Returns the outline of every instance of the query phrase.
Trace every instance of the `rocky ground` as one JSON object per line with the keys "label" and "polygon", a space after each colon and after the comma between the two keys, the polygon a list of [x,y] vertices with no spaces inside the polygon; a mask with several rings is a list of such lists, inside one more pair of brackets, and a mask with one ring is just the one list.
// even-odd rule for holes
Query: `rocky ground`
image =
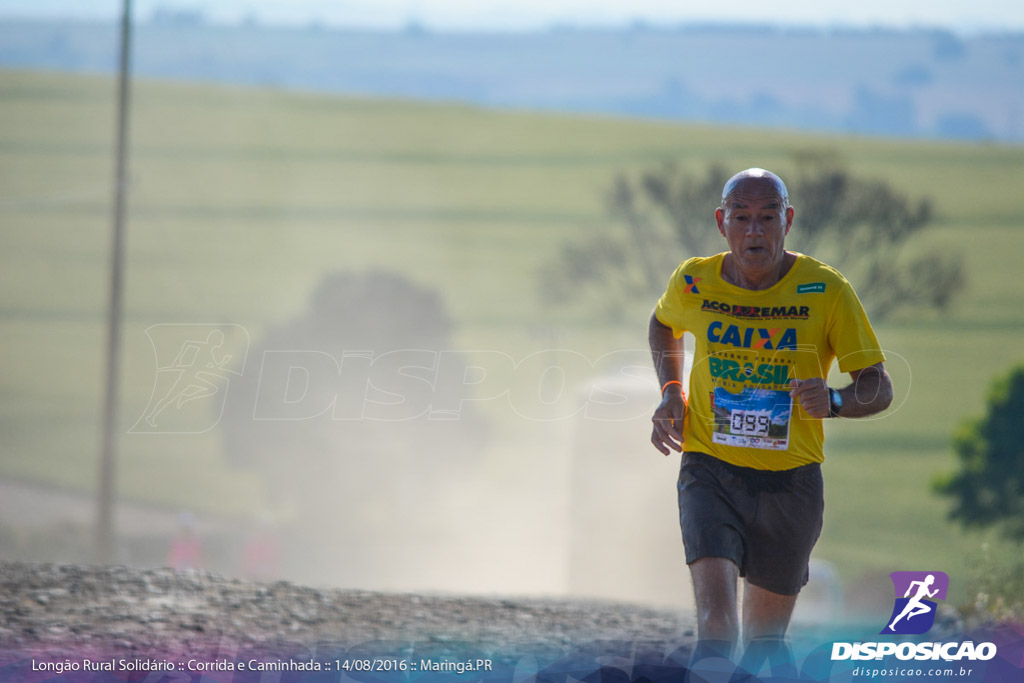
{"label": "rocky ground", "polygon": [[[203,681],[223,683],[331,681],[387,683],[427,683],[457,681],[468,683],[520,683],[533,680],[555,683],[590,680],[657,683],[682,680],[694,640],[692,615],[622,604],[571,600],[396,594],[343,590],[319,590],[283,582],[263,584],[227,579],[210,573],[63,564],[0,563],[0,681],[90,683],[141,681],[193,683]],[[1024,649],[1020,629],[992,626],[964,635],[954,612],[938,619],[928,638],[999,642],[1000,657],[983,665],[984,680],[1020,680]],[[832,680],[826,634],[804,632],[812,646],[791,663],[816,681]],[[446,668],[478,661],[493,662],[494,670]],[[391,669],[369,669],[371,663],[391,665]],[[111,667],[104,673],[94,673],[104,662]],[[289,669],[262,669],[267,666],[293,666]]]}
{"label": "rocky ground", "polygon": [[358,647],[377,650],[428,649],[466,650],[469,656],[530,651],[566,652],[581,645],[612,641],[638,644],[663,652],[686,648],[694,633],[689,615],[622,604],[548,599],[453,597],[311,589],[284,582],[261,584],[233,580],[202,572],[71,565],[0,563],[0,651],[59,657],[68,652],[115,652],[149,658],[171,653],[210,657],[247,651],[298,653]]}

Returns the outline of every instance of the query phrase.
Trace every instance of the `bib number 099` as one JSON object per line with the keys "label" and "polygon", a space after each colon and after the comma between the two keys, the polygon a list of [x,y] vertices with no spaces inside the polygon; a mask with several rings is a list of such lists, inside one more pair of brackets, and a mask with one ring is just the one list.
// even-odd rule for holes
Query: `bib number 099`
{"label": "bib number 099", "polygon": [[767,436],[769,431],[770,419],[769,415],[767,411],[755,411],[733,410],[731,416],[731,434],[751,436]]}

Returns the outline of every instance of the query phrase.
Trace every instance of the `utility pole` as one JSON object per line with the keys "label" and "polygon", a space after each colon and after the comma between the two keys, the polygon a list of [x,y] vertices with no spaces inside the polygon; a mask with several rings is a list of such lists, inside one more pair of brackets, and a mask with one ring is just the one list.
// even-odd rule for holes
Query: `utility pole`
{"label": "utility pole", "polygon": [[129,114],[131,34],[132,23],[131,0],[122,0],[118,93],[115,185],[106,354],[107,371],[101,430],[102,435],[97,493],[96,532],[96,560],[107,565],[115,560],[116,554],[114,519],[114,501],[115,497],[119,392],[121,363],[121,332],[123,312],[123,278],[125,206],[128,179],[127,174]]}

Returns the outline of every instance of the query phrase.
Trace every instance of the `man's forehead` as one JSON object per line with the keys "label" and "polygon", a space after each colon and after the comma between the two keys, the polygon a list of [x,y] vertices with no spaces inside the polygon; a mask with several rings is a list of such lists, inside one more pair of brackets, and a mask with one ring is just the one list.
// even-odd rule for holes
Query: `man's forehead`
{"label": "man's forehead", "polygon": [[723,205],[732,208],[749,208],[756,206],[763,208],[779,208],[786,205],[785,197],[776,184],[768,178],[748,178],[739,181],[732,186],[723,197]]}

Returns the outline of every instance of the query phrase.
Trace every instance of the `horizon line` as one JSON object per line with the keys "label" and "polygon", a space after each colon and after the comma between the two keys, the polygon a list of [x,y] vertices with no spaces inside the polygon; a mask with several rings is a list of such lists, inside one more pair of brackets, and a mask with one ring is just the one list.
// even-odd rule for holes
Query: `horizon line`
{"label": "horizon line", "polygon": [[[339,22],[317,17],[309,17],[297,20],[275,20],[253,15],[238,17],[211,16],[201,10],[184,10],[157,10],[140,16],[136,12],[135,23],[139,26],[164,26],[230,28],[266,28],[303,31],[311,30],[391,34],[454,35],[486,35],[503,34],[520,35],[581,32],[586,33],[666,33],[696,30],[769,30],[781,32],[830,34],[837,33],[943,33],[968,38],[985,36],[1024,37],[1024,26],[985,26],[951,28],[938,23],[829,22],[825,23],[716,19],[669,20],[657,21],[637,19],[616,22],[550,21],[526,24],[500,25],[489,22],[480,22],[472,25],[425,22],[422,18],[410,17],[401,22]],[[5,11],[0,8],[0,21],[19,21],[45,23],[114,24],[120,20],[118,16],[99,13],[56,14],[43,12]]]}

